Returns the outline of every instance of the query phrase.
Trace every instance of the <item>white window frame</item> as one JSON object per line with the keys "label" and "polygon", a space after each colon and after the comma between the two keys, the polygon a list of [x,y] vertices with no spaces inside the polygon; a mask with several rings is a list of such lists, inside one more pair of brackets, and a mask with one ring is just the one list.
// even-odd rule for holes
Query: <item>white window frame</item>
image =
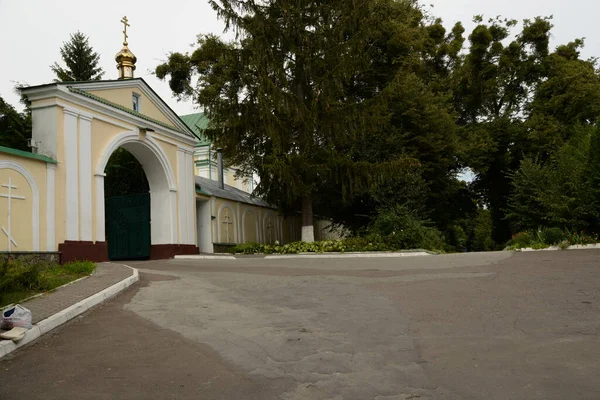
{"label": "white window frame", "polygon": [[[141,95],[137,93],[133,92],[132,95],[132,108],[134,111],[141,112]],[[134,99],[138,100],[137,101],[137,111],[135,108],[135,101]]]}

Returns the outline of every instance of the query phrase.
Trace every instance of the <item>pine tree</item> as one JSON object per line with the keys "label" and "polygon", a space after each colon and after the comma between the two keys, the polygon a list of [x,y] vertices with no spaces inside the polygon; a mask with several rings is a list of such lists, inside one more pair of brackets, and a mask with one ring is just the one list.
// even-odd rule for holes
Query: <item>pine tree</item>
{"label": "pine tree", "polygon": [[29,151],[28,143],[27,142],[31,135],[31,116],[26,112],[20,113],[11,105],[7,103],[0,97],[0,146],[3,146],[25,151]]}
{"label": "pine tree", "polygon": [[102,68],[98,66],[100,56],[93,49],[89,43],[88,37],[79,31],[70,35],[70,40],[64,43],[60,50],[62,60],[67,67],[64,68],[56,62],[50,67],[56,76],[55,82],[76,81],[100,80],[104,74]]}
{"label": "pine tree", "polygon": [[[412,161],[406,157],[371,160],[358,156],[374,135],[381,135],[390,125],[387,102],[401,83],[391,79],[390,85],[373,91],[360,91],[373,59],[381,49],[373,45],[384,30],[391,27],[388,16],[392,7],[399,7],[412,17],[418,11],[413,1],[329,0],[325,1],[305,0],[258,1],[223,0],[209,2],[229,28],[236,30],[237,40],[228,44],[213,36],[201,36],[197,50],[190,54],[172,53],[167,62],[157,67],[156,74],[161,80],[170,74],[170,88],[179,96],[192,96],[206,109],[210,122],[206,135],[224,149],[225,157],[245,174],[258,172],[261,181],[255,193],[284,210],[302,209],[303,219],[302,240],[313,241],[313,208],[325,188],[336,193],[338,198],[351,199],[353,194],[406,169]],[[199,74],[198,87],[191,87],[193,73]]]}

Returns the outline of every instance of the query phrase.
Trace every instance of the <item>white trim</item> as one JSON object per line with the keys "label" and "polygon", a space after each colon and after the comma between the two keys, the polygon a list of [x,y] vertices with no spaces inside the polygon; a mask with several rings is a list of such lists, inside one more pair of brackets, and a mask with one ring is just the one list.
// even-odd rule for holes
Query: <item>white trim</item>
{"label": "white trim", "polygon": [[242,223],[241,218],[241,207],[240,202],[236,202],[236,209],[237,223],[236,228],[239,233],[238,234],[239,242],[242,243],[245,241],[242,238],[243,234],[244,234],[241,228]]}
{"label": "white trim", "polygon": [[92,169],[91,118],[80,115],[79,122],[79,182],[80,204],[80,240],[85,241],[93,241],[93,235],[92,228],[93,222],[93,216],[92,209],[93,205],[92,192]]}
{"label": "white trim", "polygon": [[190,130],[166,104],[164,101],[151,90],[149,85],[142,78],[135,78],[137,79],[123,80],[112,82],[96,82],[76,84],[72,85],[72,87],[82,90],[90,91],[91,90],[106,90],[116,88],[133,88],[137,89],[151,101],[175,126],[188,131]]}
{"label": "white trim", "polygon": [[113,152],[123,145],[129,143],[139,143],[144,145],[150,149],[157,157],[166,173],[168,181],[169,189],[177,191],[177,187],[175,177],[169,161],[162,149],[151,137],[144,141],[139,139],[139,134],[135,132],[125,132],[118,135],[103,149],[101,158],[97,161],[95,173],[98,174],[103,174],[109,159]]}
{"label": "white trim", "polygon": [[77,133],[78,127],[77,114],[68,109],[64,109],[64,145],[65,151],[66,189],[65,193],[66,211],[66,240],[70,240],[79,241],[79,185],[78,166],[79,162],[78,157],[78,137]]}
{"label": "white trim", "polygon": [[55,179],[56,165],[51,163],[47,163],[46,174],[46,247],[47,251],[56,251],[57,249],[55,241]]}
{"label": "white trim", "polygon": [[195,225],[196,217],[195,186],[193,166],[193,155],[190,153],[186,153],[185,171],[186,173],[186,186],[185,184],[188,215],[188,244],[197,245],[197,240],[196,236],[197,232]]}
{"label": "white trim", "polygon": [[186,190],[185,155],[184,151],[178,150],[177,153],[178,187],[178,195],[179,229],[179,243],[183,244],[188,242],[188,231],[187,229],[188,219],[186,203],[186,196],[187,190]]}
{"label": "white trim", "polygon": [[105,242],[105,208],[104,185],[104,179],[107,174],[101,173],[103,174],[95,174],[95,193],[96,215],[96,232],[95,241],[100,242]]}
{"label": "white trim", "polygon": [[[210,204],[211,226],[211,242],[213,243],[218,242],[218,223],[217,218],[216,201],[216,197],[212,196],[210,200],[211,204]],[[213,216],[215,217],[213,220]]]}
{"label": "white trim", "polygon": [[178,243],[178,235],[177,202],[177,194],[178,194],[176,190],[171,190],[169,194],[169,207],[171,211],[171,215],[170,219],[171,225],[170,224],[171,234],[171,243],[175,244]]}
{"label": "white trim", "polygon": [[[193,146],[198,140],[197,138],[188,136],[176,130],[167,128],[164,126],[133,115],[129,113],[96,101],[82,95],[77,94],[62,90],[52,95],[64,101],[75,103],[81,103],[81,105],[96,112],[101,113],[113,118],[122,120],[137,126],[150,127],[157,132]],[[39,98],[31,96],[31,100],[45,99],[43,97]],[[94,117],[100,119],[96,114]]]}
{"label": "white trim", "polygon": [[[32,87],[23,91],[30,101],[46,99],[50,97],[55,97],[69,102],[78,103],[94,111],[100,112],[115,118],[132,123],[136,126],[147,126],[151,127],[156,131],[193,146],[199,141],[190,129],[171,111],[159,104],[155,104],[167,117],[172,122],[174,126],[188,133],[188,135],[176,130],[170,129],[116,108],[99,102],[83,95],[72,92],[64,85],[57,85],[59,84],[38,88]],[[94,90],[96,84],[86,84],[72,85],[72,87],[81,89]],[[163,101],[156,96],[145,93],[141,85],[139,89],[151,99],[158,99],[159,103]],[[107,89],[111,87],[102,82],[100,83],[102,89]],[[117,81],[121,85],[116,87],[127,87]],[[129,79],[120,82],[131,82]],[[145,86],[148,87],[146,83],[144,81]]]}
{"label": "white trim", "polygon": [[29,184],[32,192],[32,235],[33,251],[39,251],[40,242],[39,219],[40,212],[39,207],[39,191],[32,175],[20,164],[12,161],[4,160],[0,160],[0,169],[11,169],[21,174]]}
{"label": "white trim", "polygon": [[[113,138],[102,151],[102,155],[96,165],[96,175],[103,175],[110,156],[120,147],[124,147],[134,155],[142,165],[150,184],[151,198],[151,238],[152,244],[178,244],[177,217],[177,183],[170,163],[161,146],[156,143],[152,138],[140,139],[139,133],[133,132],[125,132]],[[146,151],[152,154],[152,159],[140,160],[139,156],[144,156]],[[165,213],[165,204],[167,204],[171,211],[170,215]],[[98,210],[100,201],[96,204]],[[102,190],[102,196],[104,196],[104,190]],[[97,200],[100,195],[97,192]]]}

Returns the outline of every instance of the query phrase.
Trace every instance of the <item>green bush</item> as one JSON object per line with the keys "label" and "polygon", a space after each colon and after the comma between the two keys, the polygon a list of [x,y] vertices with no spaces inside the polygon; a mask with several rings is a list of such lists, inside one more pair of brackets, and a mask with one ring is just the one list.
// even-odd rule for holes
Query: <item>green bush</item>
{"label": "green bush", "polygon": [[473,235],[472,239],[471,250],[478,251],[491,251],[496,249],[497,245],[492,238],[493,223],[490,210],[486,209],[478,209],[475,219],[475,224],[473,230]]}
{"label": "green bush", "polygon": [[564,240],[565,236],[563,232],[560,228],[552,227],[554,228],[547,228],[541,232],[545,243],[549,245],[555,245],[559,243]]}
{"label": "green bush", "polygon": [[430,250],[442,250],[445,246],[445,241],[443,236],[440,231],[433,227],[428,226],[426,221],[421,219],[405,207],[399,205],[392,208],[379,210],[378,214],[371,225],[371,232],[384,238],[384,242],[391,249],[395,250],[420,248]]}
{"label": "green bush", "polygon": [[533,245],[536,239],[534,234],[530,232],[526,231],[524,232],[520,232],[514,235],[511,239],[507,244],[508,248],[515,249],[525,248],[529,247]]}

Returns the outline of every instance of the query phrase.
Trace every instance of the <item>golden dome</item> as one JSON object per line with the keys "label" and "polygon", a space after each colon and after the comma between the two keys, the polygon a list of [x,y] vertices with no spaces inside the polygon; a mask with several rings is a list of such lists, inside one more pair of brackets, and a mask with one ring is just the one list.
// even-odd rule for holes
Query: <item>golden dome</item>
{"label": "golden dome", "polygon": [[121,50],[116,54],[115,59],[117,63],[118,64],[125,63],[129,63],[133,65],[136,63],[137,59],[136,57],[125,44]]}

